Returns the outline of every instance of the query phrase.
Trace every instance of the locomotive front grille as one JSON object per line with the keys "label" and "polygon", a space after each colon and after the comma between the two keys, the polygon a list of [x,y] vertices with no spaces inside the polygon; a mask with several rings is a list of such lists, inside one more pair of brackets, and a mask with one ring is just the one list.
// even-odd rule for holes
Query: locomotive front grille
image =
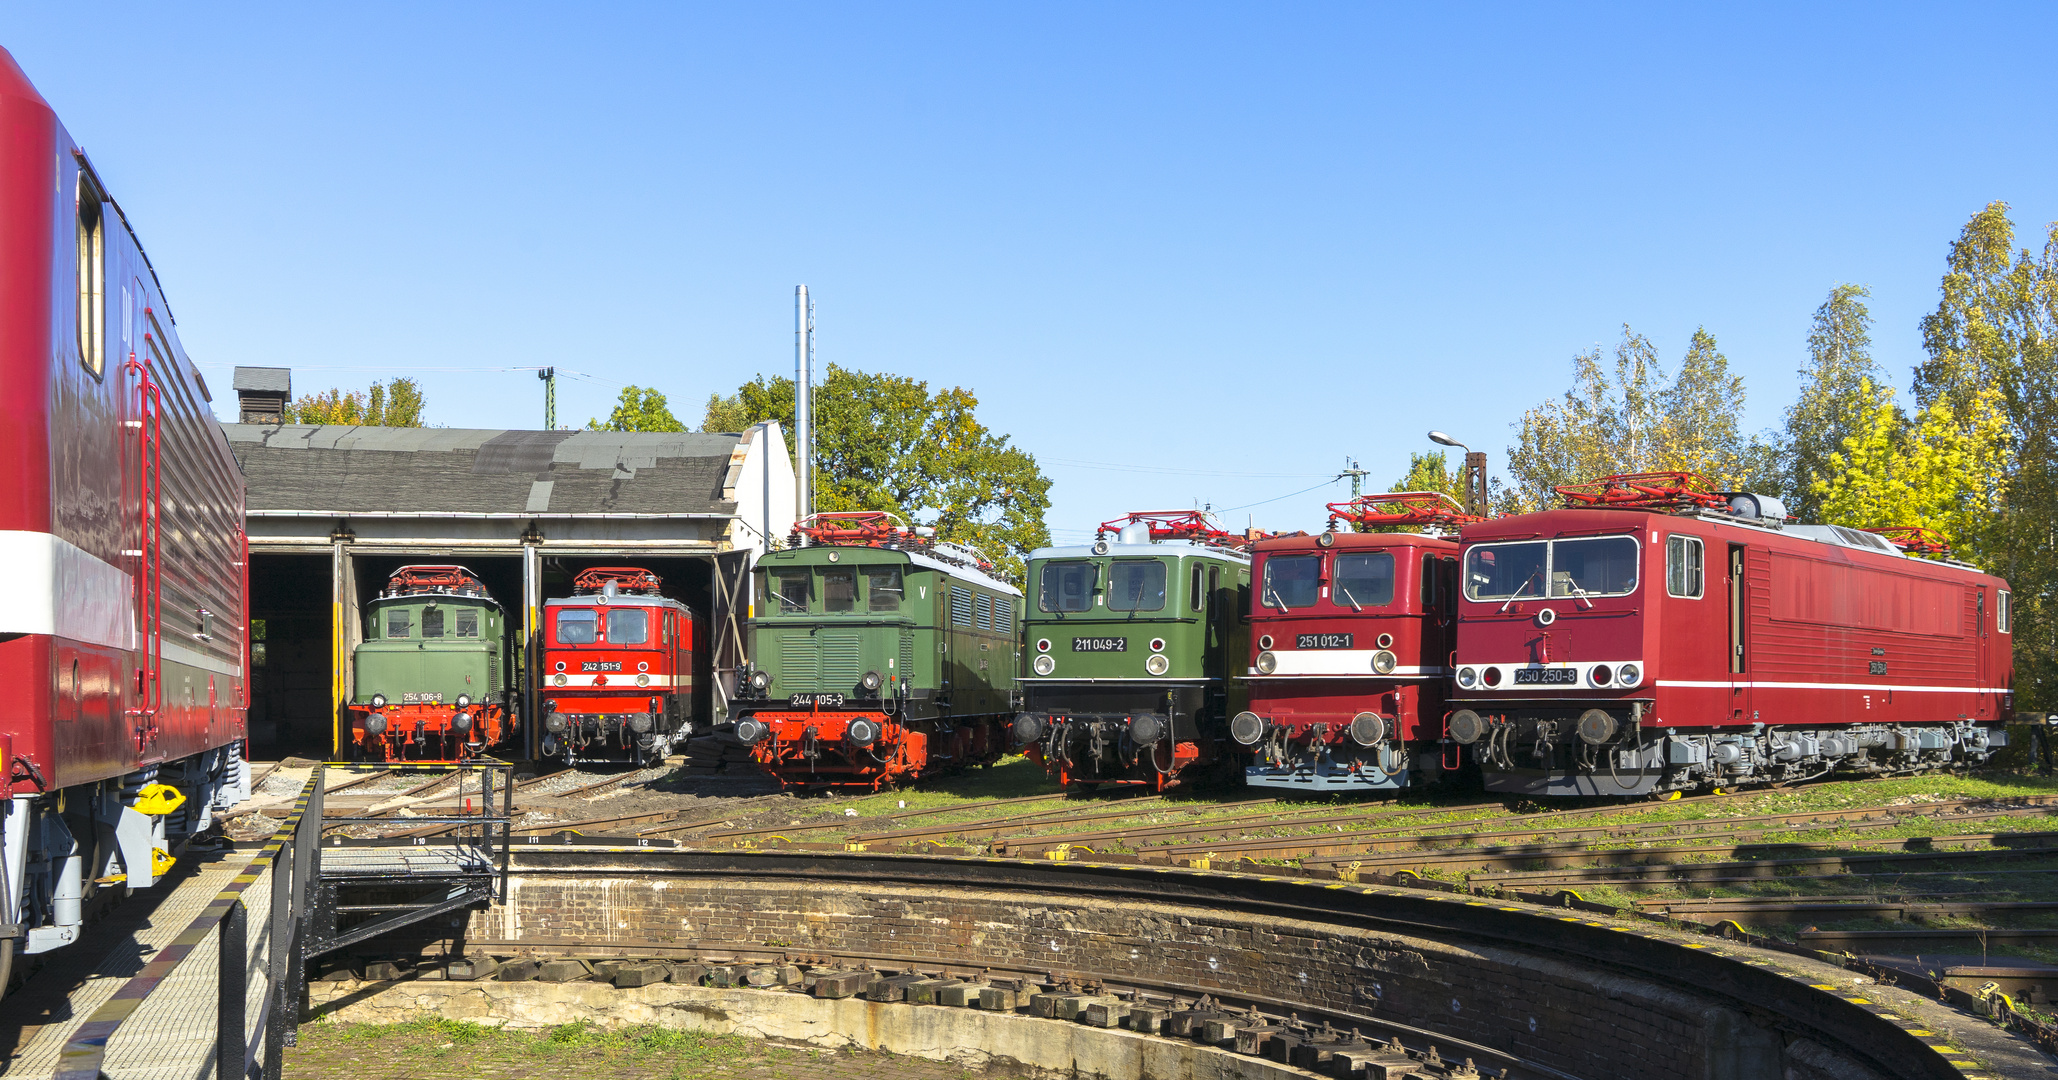
{"label": "locomotive front grille", "polygon": [[823,630],[818,636],[820,640],[820,685],[826,690],[845,691],[857,685],[862,674],[861,635],[852,631]]}
{"label": "locomotive front grille", "polygon": [[913,678],[915,659],[915,637],[912,630],[901,630],[899,646],[899,656],[900,678],[904,681]]}
{"label": "locomotive front grille", "polygon": [[819,685],[820,665],[819,650],[813,635],[804,636],[796,634],[781,638],[779,645],[780,673],[783,681],[790,687],[813,687]]}

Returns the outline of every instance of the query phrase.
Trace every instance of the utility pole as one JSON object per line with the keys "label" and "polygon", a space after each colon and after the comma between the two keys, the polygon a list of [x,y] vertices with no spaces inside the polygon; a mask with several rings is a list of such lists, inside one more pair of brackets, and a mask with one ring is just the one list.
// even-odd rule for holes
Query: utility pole
{"label": "utility pole", "polygon": [[1430,431],[1427,436],[1432,442],[1466,451],[1463,461],[1463,485],[1467,512],[1479,516],[1488,516],[1487,454],[1475,451],[1441,431]]}
{"label": "utility pole", "polygon": [[797,520],[804,520],[812,514],[812,374],[814,354],[814,312],[807,285],[796,286],[796,348],[795,421]]}
{"label": "utility pole", "polygon": [[1351,494],[1354,501],[1362,492],[1362,480],[1369,473],[1360,467],[1358,462],[1347,459],[1347,468],[1341,472],[1340,477],[1348,477],[1351,483]]}
{"label": "utility pole", "polygon": [[544,430],[556,430],[555,373],[554,367],[546,367],[538,370],[538,378],[545,384],[544,405]]}

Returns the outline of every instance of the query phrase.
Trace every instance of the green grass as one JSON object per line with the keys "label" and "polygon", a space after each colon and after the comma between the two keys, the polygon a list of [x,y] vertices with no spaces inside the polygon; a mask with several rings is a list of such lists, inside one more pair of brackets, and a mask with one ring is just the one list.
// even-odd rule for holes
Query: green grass
{"label": "green grass", "polygon": [[606,1029],[585,1021],[540,1030],[510,1029],[440,1018],[423,1018],[395,1024],[321,1023],[304,1026],[301,1037],[305,1049],[318,1052],[325,1044],[375,1044],[390,1051],[433,1058],[484,1053],[496,1057],[513,1056],[547,1060],[560,1058],[630,1064],[657,1062],[682,1065],[707,1065],[730,1062],[776,1060],[804,1055],[808,1052],[734,1036],[647,1026]]}

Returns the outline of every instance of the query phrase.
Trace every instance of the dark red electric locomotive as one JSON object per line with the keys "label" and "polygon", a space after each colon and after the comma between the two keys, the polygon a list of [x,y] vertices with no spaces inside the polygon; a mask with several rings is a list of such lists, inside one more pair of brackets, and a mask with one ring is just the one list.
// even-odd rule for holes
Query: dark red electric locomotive
{"label": "dark red electric locomotive", "polygon": [[691,611],[680,601],[663,596],[659,576],[642,568],[595,567],[576,575],[573,596],[546,601],[541,755],[563,757],[566,762],[633,761],[645,765],[656,763],[692,733],[693,627]]}
{"label": "dark red electric locomotive", "polygon": [[1389,790],[1424,784],[1437,777],[1455,607],[1454,595],[1459,546],[1454,537],[1417,532],[1338,532],[1339,519],[1362,529],[1454,530],[1477,520],[1440,493],[1410,492],[1362,496],[1349,503],[1331,504],[1330,529],[1317,536],[1279,537],[1254,544],[1254,601],[1251,606],[1252,661],[1247,677],[1249,708],[1231,720],[1231,736],[1247,753],[1245,784],[1294,790]]}
{"label": "dark red electric locomotive", "polygon": [[1831,774],[1906,773],[1981,762],[2006,741],[2002,722],[2012,708],[2011,598],[2008,583],[1964,563],[1918,557],[1881,534],[1835,526],[1789,524],[1778,501],[1762,495],[1716,492],[1695,473],[1620,475],[1559,488],[1567,508],[1466,525],[1450,739],[1471,748],[1490,790],[1550,795],[1625,795],[1805,779]]}
{"label": "dark red electric locomotive", "polygon": [[0,993],[19,954],[43,953],[75,941],[94,890],[118,882],[131,890],[151,886],[176,857],[183,839],[208,827],[212,813],[248,796],[249,772],[241,753],[245,733],[247,585],[242,476],[209,407],[209,389],[180,345],[154,268],[87,158],[8,54],[0,50],[0,386],[0,630]]}

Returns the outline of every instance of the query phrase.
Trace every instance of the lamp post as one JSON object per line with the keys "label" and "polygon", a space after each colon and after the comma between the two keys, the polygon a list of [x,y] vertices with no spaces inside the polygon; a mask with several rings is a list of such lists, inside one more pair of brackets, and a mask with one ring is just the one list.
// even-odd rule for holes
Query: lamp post
{"label": "lamp post", "polygon": [[1465,451],[1463,486],[1466,496],[1466,511],[1475,515],[1486,516],[1488,501],[1486,470],[1486,453],[1472,451],[1469,447],[1441,431],[1429,431],[1426,436],[1437,444],[1458,448]]}

